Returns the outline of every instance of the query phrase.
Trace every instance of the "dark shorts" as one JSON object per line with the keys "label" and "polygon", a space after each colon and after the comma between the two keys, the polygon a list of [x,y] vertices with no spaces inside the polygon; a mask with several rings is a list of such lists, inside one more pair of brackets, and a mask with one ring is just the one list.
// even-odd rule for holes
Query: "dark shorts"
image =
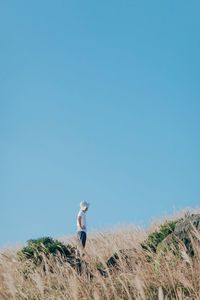
{"label": "dark shorts", "polygon": [[77,234],[78,239],[81,243],[84,249],[86,242],[86,232],[84,231],[78,231]]}

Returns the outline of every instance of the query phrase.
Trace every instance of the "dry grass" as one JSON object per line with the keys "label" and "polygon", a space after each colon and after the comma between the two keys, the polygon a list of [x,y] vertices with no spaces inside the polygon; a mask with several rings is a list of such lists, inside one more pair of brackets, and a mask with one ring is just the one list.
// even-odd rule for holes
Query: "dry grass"
{"label": "dry grass", "polygon": [[[39,300],[46,300],[61,299],[66,300],[75,299],[79,300],[102,299],[109,300],[116,299],[181,299],[200,299],[200,253],[196,239],[194,242],[195,254],[194,258],[189,257],[184,247],[180,242],[181,255],[177,256],[172,251],[168,251],[165,255],[157,255],[151,252],[152,261],[150,262],[141,246],[141,242],[145,240],[148,234],[166,220],[173,220],[184,215],[185,211],[181,211],[172,216],[155,221],[147,232],[142,228],[129,226],[101,232],[95,232],[88,234],[87,251],[84,258],[89,264],[93,278],[89,277],[86,272],[80,275],[66,263],[60,263],[60,260],[52,257],[47,260],[44,256],[45,272],[42,264],[37,267],[30,261],[26,262],[19,261],[16,249],[8,249],[0,254],[0,299]],[[128,264],[121,258],[119,263],[120,267],[117,271],[108,270],[106,263],[107,259],[116,252],[119,253],[119,249],[132,249],[136,249],[134,257],[130,256]],[[107,277],[102,276],[97,269],[97,265],[107,272]],[[76,245],[76,238],[72,236],[67,239],[72,245]],[[200,209],[197,209],[191,212],[199,213]],[[198,232],[197,239],[200,239]]]}

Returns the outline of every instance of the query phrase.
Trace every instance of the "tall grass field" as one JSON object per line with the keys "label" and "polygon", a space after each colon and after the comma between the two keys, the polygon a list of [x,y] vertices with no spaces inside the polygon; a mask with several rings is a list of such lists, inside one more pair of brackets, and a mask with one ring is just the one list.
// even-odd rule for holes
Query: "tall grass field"
{"label": "tall grass field", "polygon": [[[126,226],[118,226],[112,229],[88,233],[88,237],[85,252],[80,249],[75,235],[59,240],[60,244],[73,249],[72,255],[67,258],[62,255],[62,251],[46,252],[45,246],[39,250],[35,248],[27,255],[22,246],[9,247],[1,249],[0,258],[0,299],[33,300],[46,300],[61,299],[65,300],[116,299],[160,299],[200,299],[200,232],[196,231],[191,235],[193,255],[190,255],[183,241],[177,239],[173,241],[173,225],[187,217],[186,210],[177,211],[174,215],[153,220],[148,229],[132,225]],[[200,208],[190,209],[190,214],[200,214]]]}

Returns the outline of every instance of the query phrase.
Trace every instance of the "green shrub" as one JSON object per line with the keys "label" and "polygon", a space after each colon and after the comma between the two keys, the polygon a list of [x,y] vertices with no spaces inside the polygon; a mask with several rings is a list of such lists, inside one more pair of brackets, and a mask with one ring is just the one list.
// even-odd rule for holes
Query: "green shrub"
{"label": "green shrub", "polygon": [[179,219],[177,220],[164,223],[166,224],[161,225],[160,229],[158,231],[154,232],[148,236],[147,240],[142,244],[142,247],[147,250],[151,250],[154,252],[156,252],[158,245],[170,234],[174,232],[175,226],[178,221],[179,223],[181,219]]}
{"label": "green shrub", "polygon": [[43,237],[36,239],[32,239],[28,241],[28,245],[21,250],[19,254],[18,252],[20,259],[25,258],[30,259],[36,264],[40,263],[42,260],[42,256],[44,255],[48,258],[50,254],[55,255],[59,253],[63,256],[67,257],[71,256],[72,248],[70,245],[65,246],[63,243],[50,237]]}

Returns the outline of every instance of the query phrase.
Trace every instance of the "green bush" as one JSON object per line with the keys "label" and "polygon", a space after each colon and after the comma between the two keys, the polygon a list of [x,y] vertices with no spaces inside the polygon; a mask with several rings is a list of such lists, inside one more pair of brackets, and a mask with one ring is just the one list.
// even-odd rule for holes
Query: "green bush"
{"label": "green bush", "polygon": [[178,220],[167,222],[165,224],[161,225],[160,229],[158,231],[154,232],[148,236],[148,238],[142,245],[143,248],[147,250],[151,250],[154,252],[156,252],[158,245],[170,234],[174,232],[175,227],[176,223],[180,221],[182,219],[178,219]]}
{"label": "green bush", "polygon": [[28,245],[21,250],[19,254],[20,258],[25,258],[30,259],[36,264],[40,263],[42,260],[43,255],[44,255],[48,258],[50,254],[55,255],[59,253],[63,256],[67,257],[71,256],[72,252],[72,247],[69,245],[66,246],[62,243],[61,242],[50,237],[44,237],[36,239],[32,239],[28,241]]}

